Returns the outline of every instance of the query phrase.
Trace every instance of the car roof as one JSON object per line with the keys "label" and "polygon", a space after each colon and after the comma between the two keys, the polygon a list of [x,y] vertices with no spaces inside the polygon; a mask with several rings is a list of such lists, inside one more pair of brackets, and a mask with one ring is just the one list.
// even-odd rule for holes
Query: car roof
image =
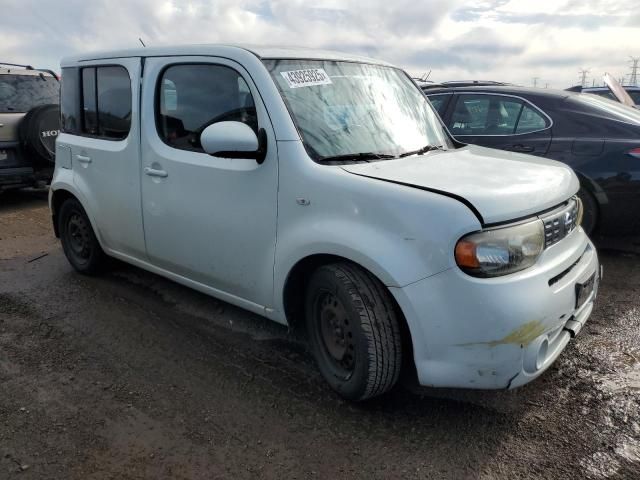
{"label": "car roof", "polygon": [[53,77],[52,73],[47,71],[34,69],[16,68],[6,68],[2,67],[4,68],[0,68],[0,75],[9,75],[32,76],[38,76],[42,75],[46,77]]}
{"label": "car roof", "polygon": [[429,94],[458,93],[462,92],[471,93],[488,93],[507,94],[516,96],[521,95],[554,98],[563,98],[575,95],[574,93],[563,90],[537,88],[529,87],[522,87],[511,85],[486,85],[482,86],[449,87],[443,86],[422,88],[425,94]]}
{"label": "car roof", "polygon": [[201,44],[199,45],[184,45],[151,47],[88,53],[63,58],[61,62],[62,66],[70,66],[84,61],[134,57],[177,56],[211,55],[216,56],[229,54],[235,51],[241,50],[250,52],[261,59],[303,59],[344,61],[375,64],[387,66],[394,66],[386,62],[364,56],[350,54],[328,50],[313,49],[298,47],[286,47],[231,44]]}
{"label": "car roof", "polygon": [[[609,87],[605,86],[599,86],[595,87],[583,87],[582,90],[583,92],[596,91],[610,91]],[[621,87],[625,89],[626,90],[640,90],[640,86],[625,85]]]}

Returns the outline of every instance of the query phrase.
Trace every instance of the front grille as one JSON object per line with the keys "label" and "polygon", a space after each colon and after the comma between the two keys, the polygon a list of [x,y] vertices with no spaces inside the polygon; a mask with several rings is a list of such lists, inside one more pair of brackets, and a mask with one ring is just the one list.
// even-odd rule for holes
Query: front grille
{"label": "front grille", "polygon": [[578,200],[574,197],[568,201],[567,205],[547,215],[542,217],[544,225],[545,243],[545,249],[559,242],[570,234],[577,227],[578,213],[579,209]]}

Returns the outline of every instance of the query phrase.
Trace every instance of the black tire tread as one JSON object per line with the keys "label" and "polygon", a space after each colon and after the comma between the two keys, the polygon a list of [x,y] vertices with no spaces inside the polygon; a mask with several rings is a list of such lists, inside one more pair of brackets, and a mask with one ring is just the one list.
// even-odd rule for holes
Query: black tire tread
{"label": "black tire tread", "polygon": [[63,240],[62,244],[64,252],[72,266],[80,273],[85,275],[92,276],[102,273],[105,267],[107,260],[107,256],[102,249],[96,237],[86,212],[79,201],[74,198],[69,198],[62,203],[58,216],[59,226],[59,230],[61,233],[61,240],[65,226],[64,222],[67,216],[66,211],[70,209],[76,209],[80,211],[85,218],[89,225],[94,251],[93,255],[89,263],[83,266],[79,266],[74,263],[67,251],[67,247]]}
{"label": "black tire tread", "polygon": [[384,285],[371,274],[355,265],[346,262],[327,265],[320,267],[330,271],[343,285],[350,296],[360,316],[360,324],[368,343],[369,363],[367,384],[362,394],[358,400],[362,400],[383,394],[393,388],[399,377],[402,364],[402,350],[401,333],[396,311],[389,292]]}
{"label": "black tire tread", "polygon": [[589,210],[593,218],[593,225],[583,225],[585,232],[589,235],[593,234],[597,230],[598,226],[599,214],[599,210],[598,203],[593,194],[588,190],[583,187],[581,187],[578,193],[578,195],[583,202],[584,214]]}

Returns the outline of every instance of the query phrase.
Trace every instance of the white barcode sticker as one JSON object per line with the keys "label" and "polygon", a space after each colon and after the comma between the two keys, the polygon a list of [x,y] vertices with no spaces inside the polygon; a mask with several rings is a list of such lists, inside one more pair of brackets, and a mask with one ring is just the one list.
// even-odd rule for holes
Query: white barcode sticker
{"label": "white barcode sticker", "polygon": [[287,82],[290,88],[295,88],[312,86],[332,84],[332,81],[322,68],[316,68],[312,69],[307,69],[290,71],[280,72]]}

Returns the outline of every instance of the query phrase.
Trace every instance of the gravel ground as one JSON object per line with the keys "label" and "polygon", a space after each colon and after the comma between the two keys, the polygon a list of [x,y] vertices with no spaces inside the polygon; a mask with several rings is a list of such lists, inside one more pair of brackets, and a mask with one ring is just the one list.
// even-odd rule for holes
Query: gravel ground
{"label": "gravel ground", "polygon": [[405,385],[371,402],[355,405],[344,402],[327,389],[301,341],[266,320],[133,267],[117,263],[110,272],[96,279],[74,274],[52,233],[46,199],[43,192],[20,192],[0,195],[0,478],[58,479],[221,478],[510,478],[640,478],[640,247],[632,240],[620,246],[624,251],[600,250],[606,272],[596,310],[587,326],[547,373],[531,384],[512,392],[441,391]]}

